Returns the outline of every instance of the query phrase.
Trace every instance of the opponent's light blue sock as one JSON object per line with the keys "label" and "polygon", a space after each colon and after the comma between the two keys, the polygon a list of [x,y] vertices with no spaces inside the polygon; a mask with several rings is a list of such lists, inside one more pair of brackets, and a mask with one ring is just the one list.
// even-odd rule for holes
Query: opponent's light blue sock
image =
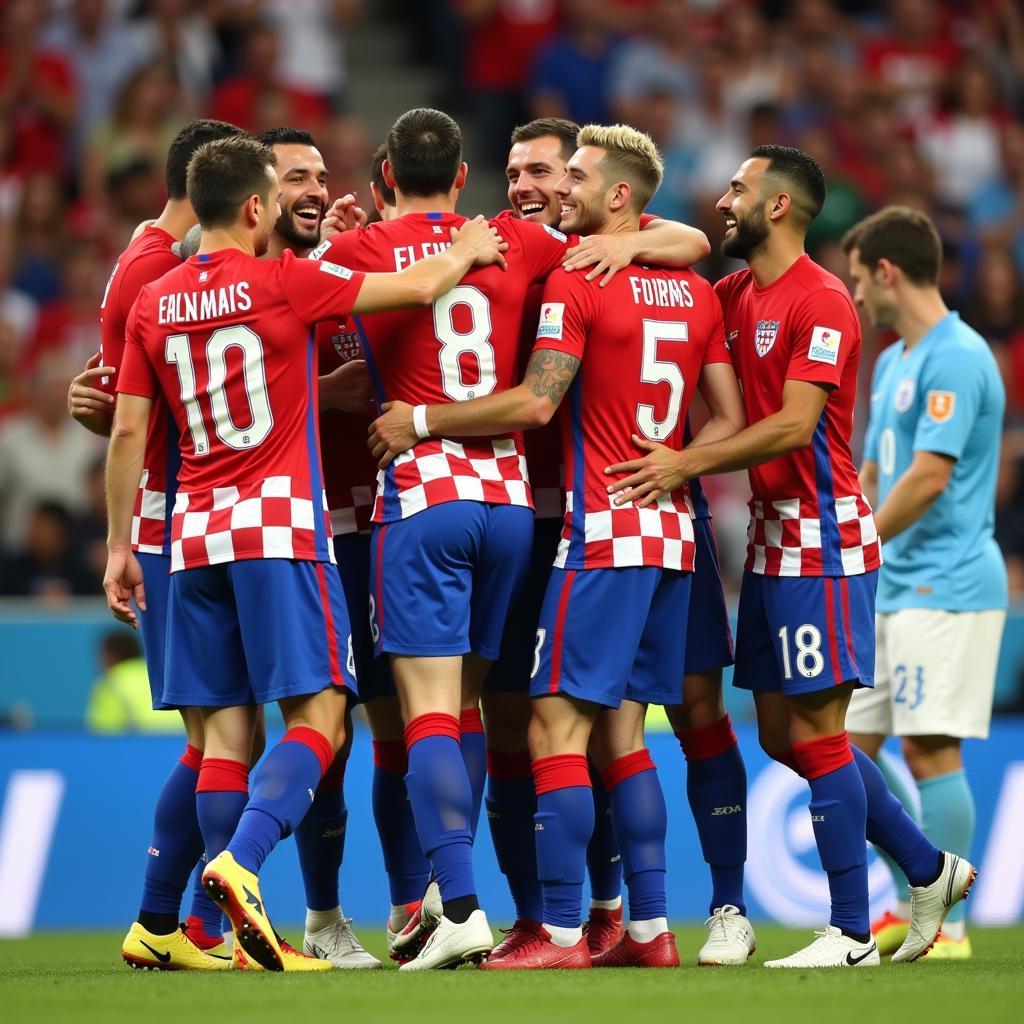
{"label": "opponent's light blue sock", "polygon": [[[923,830],[928,837],[940,850],[948,851],[969,860],[971,856],[975,827],[975,803],[965,772],[961,769],[956,771],[917,782],[921,802]],[[956,922],[964,920],[965,912],[965,901],[960,901],[952,908],[947,916],[947,921]]]}
{"label": "opponent's light blue sock", "polygon": [[592,899],[599,901],[611,901],[620,896],[623,876],[623,865],[615,832],[610,798],[599,773],[594,769],[591,773],[594,808],[594,824],[593,831],[586,853],[586,860]]}
{"label": "opponent's light blue sock", "polygon": [[479,707],[470,709],[462,709],[460,716],[460,746],[463,759],[470,782],[472,795],[471,832],[474,839],[477,831],[485,786],[487,758],[485,732]]}
{"label": "opponent's light blue sock", "polygon": [[619,839],[629,903],[629,921],[634,922],[667,917],[665,844],[667,828],[667,811],[656,769],[647,748],[618,758],[604,773],[603,780],[610,797],[616,834]]}
{"label": "opponent's light blue sock", "polygon": [[428,860],[421,849],[404,777],[408,770],[408,757],[404,741],[375,741],[373,745],[374,765],[372,787],[372,808],[381,846],[385,870],[388,876],[391,904],[398,906],[420,900],[429,881],[431,868]]}
{"label": "opponent's light blue sock", "polygon": [[793,752],[801,771],[811,787],[810,810],[816,843],[822,865],[828,876],[832,910],[830,923],[852,938],[865,942],[870,935],[866,848],[867,802],[864,785],[845,732],[793,745]]}
{"label": "opponent's light blue sock", "polygon": [[[898,800],[909,817],[916,822],[918,821],[914,808],[913,796],[901,773],[896,770],[895,762],[884,750],[880,750],[875,760],[889,791]],[[888,868],[893,878],[897,900],[902,903],[910,903],[909,883],[903,871],[892,857],[880,847],[876,847],[876,852]]]}
{"label": "opponent's light blue sock", "polygon": [[543,891],[543,923],[561,928],[580,928],[582,892],[585,871],[586,849],[594,828],[594,804],[589,767],[585,756],[569,754],[537,759],[532,765],[537,804],[535,827],[537,868]]}
{"label": "opponent's light blue sock", "polygon": [[252,794],[239,822],[238,827],[227,848],[239,865],[257,874],[269,854],[279,841],[297,828],[309,810],[317,787],[335,755],[332,745],[321,733],[307,726],[299,726],[288,730],[277,745],[266,755],[253,781]]}
{"label": "opponent's light blue sock", "polygon": [[708,913],[727,905],[737,906],[741,914],[747,914],[742,891],[747,844],[746,797],[746,771],[729,716],[725,715],[720,721],[707,726],[676,734],[687,761],[687,795],[700,841],[704,859],[710,868],[713,889]]}
{"label": "opponent's light blue sock", "polygon": [[329,911],[340,907],[339,878],[343,856],[348,814],[344,800],[344,778],[347,756],[339,753],[321,780],[309,810],[294,831],[296,845],[306,898],[307,909],[315,911]]}

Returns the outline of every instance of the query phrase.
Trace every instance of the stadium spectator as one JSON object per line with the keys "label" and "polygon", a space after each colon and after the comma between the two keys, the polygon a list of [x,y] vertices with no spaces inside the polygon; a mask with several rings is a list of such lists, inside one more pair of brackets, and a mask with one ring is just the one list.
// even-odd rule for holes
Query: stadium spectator
{"label": "stadium spectator", "polygon": [[1001,161],[999,169],[987,180],[976,184],[968,210],[972,226],[984,242],[1008,245],[1011,249],[1019,273],[1024,274],[1024,127],[1018,121],[1010,121],[1003,129],[1001,141]]}
{"label": "stadium spectator", "polygon": [[86,726],[90,731],[98,733],[180,733],[182,728],[178,716],[165,714],[152,708],[146,665],[138,638],[128,630],[119,629],[103,635],[98,656],[102,673],[93,685],[86,712]]}
{"label": "stadium spectator", "polygon": [[0,595],[37,597],[50,604],[60,604],[71,596],[94,596],[101,578],[87,568],[74,544],[72,517],[64,505],[53,501],[44,501],[32,508],[29,515],[23,545],[5,562],[0,580]]}
{"label": "stadium spectator", "polygon": [[726,84],[724,88],[726,105],[737,112],[748,113],[755,105],[767,102],[778,103],[788,100],[793,91],[794,81],[778,45],[776,28],[768,24],[758,6],[739,0],[734,0],[721,11],[720,41],[724,48],[728,67]]}
{"label": "stadium spectator", "polygon": [[86,483],[86,497],[84,509],[74,520],[73,526],[75,550],[95,580],[101,580],[106,563],[107,555],[106,541],[107,529],[105,486],[105,458],[101,457],[95,461],[89,471]]}
{"label": "stadium spectator", "polygon": [[15,251],[11,284],[38,304],[53,300],[60,292],[60,261],[65,249],[65,223],[67,202],[57,173],[39,171],[28,177],[20,194],[20,202],[13,226],[13,240]]}

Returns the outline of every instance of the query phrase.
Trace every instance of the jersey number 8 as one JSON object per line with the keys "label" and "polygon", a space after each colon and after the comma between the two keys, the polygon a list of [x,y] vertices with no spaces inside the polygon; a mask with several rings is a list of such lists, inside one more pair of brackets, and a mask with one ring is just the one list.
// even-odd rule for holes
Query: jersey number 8
{"label": "jersey number 8", "polygon": [[[455,401],[464,401],[490,394],[496,386],[495,352],[490,341],[492,329],[490,305],[485,295],[474,286],[461,285],[453,288],[436,300],[433,305],[435,335],[440,342],[439,361],[444,392]],[[476,382],[466,383],[463,371],[463,356],[472,355],[477,366]],[[460,318],[468,316],[469,326],[467,331],[459,331],[455,324],[456,309],[461,308]]]}

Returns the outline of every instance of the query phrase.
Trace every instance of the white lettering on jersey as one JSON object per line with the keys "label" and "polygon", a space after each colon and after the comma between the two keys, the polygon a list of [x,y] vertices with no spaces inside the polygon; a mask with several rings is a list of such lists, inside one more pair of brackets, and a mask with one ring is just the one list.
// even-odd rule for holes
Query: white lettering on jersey
{"label": "white lettering on jersey", "polygon": [[652,279],[630,276],[629,280],[633,295],[634,302],[638,304],[671,308],[692,308],[694,303],[688,282],[671,279],[656,278]]}
{"label": "white lettering on jersey", "polygon": [[842,333],[832,328],[819,326],[814,326],[808,356],[810,360],[826,363],[836,366],[838,362],[838,356]]}
{"label": "white lettering on jersey", "polygon": [[419,260],[444,251],[451,247],[451,241],[431,241],[421,243],[417,246],[413,245],[400,246],[393,249],[396,271],[400,271],[406,267],[410,266]]}
{"label": "white lettering on jersey", "polygon": [[206,320],[248,311],[252,306],[248,282],[243,281],[224,287],[197,292],[173,293],[159,297],[158,305],[158,322],[162,325],[185,323]]}
{"label": "white lettering on jersey", "polygon": [[537,331],[537,338],[563,339],[563,327],[565,304],[552,302],[542,304]]}

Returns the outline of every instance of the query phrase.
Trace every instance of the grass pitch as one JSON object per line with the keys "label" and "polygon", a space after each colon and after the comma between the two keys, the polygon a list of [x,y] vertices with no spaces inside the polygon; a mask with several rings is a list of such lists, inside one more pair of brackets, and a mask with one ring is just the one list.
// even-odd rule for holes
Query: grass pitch
{"label": "grass pitch", "polygon": [[[486,974],[469,969],[399,977],[392,969],[372,972],[334,972],[324,975],[227,974],[209,975],[131,971],[119,960],[121,933],[49,933],[23,940],[0,941],[0,1018],[7,1024],[156,1024],[201,1021],[222,1024],[281,1021],[285,1024],[401,1021],[488,1024],[592,1024],[609,1021],[637,1024],[698,1022],[772,1024],[903,1021],[907,1023],[982,1020],[988,1024],[1022,1020],[1024,997],[1024,928],[971,931],[975,957],[968,962],[883,966],[868,970],[766,971],[762,960],[788,954],[808,942],[811,933],[758,925],[759,950],[745,968],[700,969],[692,965],[705,932],[688,924],[675,929],[685,967],[675,971],[604,970],[585,972]],[[381,931],[362,927],[360,937],[376,955],[385,958]],[[301,928],[285,929],[294,942],[301,939]]]}

